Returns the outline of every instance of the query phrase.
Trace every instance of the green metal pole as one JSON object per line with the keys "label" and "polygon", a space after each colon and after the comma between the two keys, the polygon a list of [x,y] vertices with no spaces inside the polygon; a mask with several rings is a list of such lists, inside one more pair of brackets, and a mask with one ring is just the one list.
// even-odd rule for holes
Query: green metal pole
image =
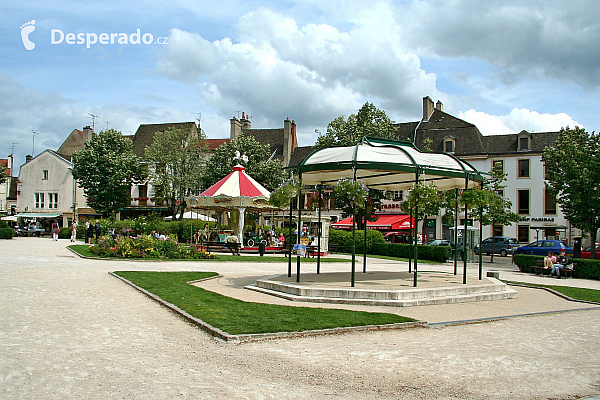
{"label": "green metal pole", "polygon": [[457,241],[458,235],[458,188],[456,188],[455,191],[455,206],[454,237],[454,275],[457,275],[457,261],[458,245]]}
{"label": "green metal pole", "polygon": [[[409,271],[407,272],[411,273],[412,271],[412,242],[414,225],[413,225],[411,225],[409,229],[410,236],[411,240],[409,246]],[[413,220],[413,210],[412,205],[409,209],[409,220],[412,224]]]}
{"label": "green metal pole", "polygon": [[483,208],[484,207],[480,206],[479,211],[479,261],[479,280],[482,280],[482,250],[481,252],[482,246],[482,224],[483,212]]}
{"label": "green metal pole", "polygon": [[[300,244],[301,232],[302,226],[301,221],[302,199],[302,190],[300,189],[298,197],[298,219],[297,226],[298,230],[297,239],[297,243]],[[296,264],[297,268],[297,277],[296,282],[300,282],[300,276],[301,258],[299,253],[297,256],[297,260]],[[299,185],[302,189],[302,176],[300,173],[299,178]]]}
{"label": "green metal pole", "polygon": [[[464,226],[463,235],[463,284],[467,284],[467,241],[468,231],[467,227],[468,221],[468,208],[465,202],[465,220],[463,226]],[[467,173],[466,182],[466,191],[468,188],[468,175]]]}
{"label": "green metal pole", "polygon": [[294,199],[290,200],[289,222],[289,226],[288,247],[288,277],[292,276],[291,258],[292,252],[292,237],[293,211],[293,205]]}
{"label": "green metal pole", "polygon": [[[418,234],[418,200],[415,203],[415,224],[414,258],[414,276],[413,274],[414,282],[414,287],[417,287],[418,263],[418,242],[417,238]],[[418,184],[419,168],[417,167],[416,171],[416,175],[415,184]]]}
{"label": "green metal pole", "polygon": [[353,203],[352,210],[353,217],[352,222],[352,256],[351,277],[351,287],[355,287],[355,268],[356,248],[355,244],[356,234],[355,230],[356,231],[355,227],[356,223],[356,218],[355,207]]}
{"label": "green metal pole", "polygon": [[320,274],[320,265],[321,243],[321,236],[322,232],[321,225],[322,197],[321,185],[319,185],[318,188],[318,213],[318,227],[317,232],[318,236],[317,243],[318,248],[317,261],[317,274]]}
{"label": "green metal pole", "polygon": [[367,259],[367,255],[366,257],[367,251],[367,225],[366,208],[368,199],[365,202],[365,212],[363,216],[364,225],[363,227],[364,231],[363,252],[363,273],[366,273]]}

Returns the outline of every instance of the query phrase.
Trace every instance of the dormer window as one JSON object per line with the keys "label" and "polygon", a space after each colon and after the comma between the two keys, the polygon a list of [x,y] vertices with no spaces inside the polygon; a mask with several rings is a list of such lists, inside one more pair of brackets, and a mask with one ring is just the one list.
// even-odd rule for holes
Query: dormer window
{"label": "dormer window", "polygon": [[454,153],[455,151],[455,139],[452,137],[446,137],[448,138],[444,138],[443,146],[445,154],[446,153]]}
{"label": "dormer window", "polygon": [[518,151],[529,151],[531,148],[531,138],[529,134],[527,133],[521,133],[518,138]]}

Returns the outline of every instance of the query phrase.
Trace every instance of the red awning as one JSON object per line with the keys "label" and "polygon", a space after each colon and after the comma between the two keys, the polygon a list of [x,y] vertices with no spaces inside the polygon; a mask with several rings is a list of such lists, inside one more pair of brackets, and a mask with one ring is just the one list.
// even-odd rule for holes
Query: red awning
{"label": "red awning", "polygon": [[[368,220],[367,225],[367,229],[388,230],[399,230],[412,228],[414,224],[414,219],[411,220],[409,215],[379,215],[377,221],[372,222]],[[332,224],[332,227],[336,229],[352,229],[352,217],[349,217]]]}

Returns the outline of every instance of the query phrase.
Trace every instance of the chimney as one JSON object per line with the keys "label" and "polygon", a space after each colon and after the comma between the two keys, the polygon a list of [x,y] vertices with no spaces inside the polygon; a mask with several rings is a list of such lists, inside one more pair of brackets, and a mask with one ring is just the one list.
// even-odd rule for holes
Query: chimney
{"label": "chimney", "polygon": [[432,99],[428,96],[427,96],[423,98],[423,121],[428,121],[430,117],[434,110],[434,103]]}
{"label": "chimney", "polygon": [[292,120],[291,132],[292,140],[292,147],[291,151],[294,151],[298,146],[297,142],[296,125],[295,120]]}
{"label": "chimney", "polygon": [[230,120],[230,139],[232,140],[237,138],[241,133],[242,127],[241,122],[234,117]]}
{"label": "chimney", "polygon": [[443,104],[439,99],[436,103],[436,104],[435,108],[439,111],[443,111]]}
{"label": "chimney", "polygon": [[251,125],[250,116],[245,114],[246,113],[242,112],[242,117],[240,121],[242,125],[242,130],[247,130],[251,129]]}
{"label": "chimney", "polygon": [[25,160],[26,163],[30,162],[32,158],[32,156],[30,155],[26,155]]}
{"label": "chimney", "polygon": [[295,135],[295,125],[292,132],[292,121],[290,121],[289,117],[284,120],[283,139],[283,165],[288,167],[291,157],[291,153],[294,147]]}
{"label": "chimney", "polygon": [[94,133],[90,126],[85,126],[83,129],[83,140],[84,144],[91,139]]}

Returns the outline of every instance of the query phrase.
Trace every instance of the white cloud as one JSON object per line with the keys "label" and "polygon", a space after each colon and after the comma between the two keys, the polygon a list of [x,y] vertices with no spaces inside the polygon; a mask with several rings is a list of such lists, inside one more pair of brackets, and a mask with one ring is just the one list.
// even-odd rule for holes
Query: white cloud
{"label": "white cloud", "polygon": [[529,132],[545,132],[558,131],[563,127],[568,126],[573,127],[582,125],[575,121],[568,115],[564,113],[554,114],[541,114],[537,112],[522,108],[513,108],[508,115],[492,115],[471,109],[465,112],[459,112],[458,117],[471,123],[475,124],[483,135],[494,135],[513,134],[525,130]]}
{"label": "white cloud", "polygon": [[265,8],[260,8],[241,17],[236,26],[237,32],[234,38],[225,38],[209,42],[200,35],[176,29],[172,30],[166,55],[158,64],[159,71],[169,77],[186,83],[195,82],[204,102],[217,110],[222,117],[232,117],[237,110],[244,110],[264,121],[279,126],[281,121],[288,116],[298,122],[300,132],[310,136],[315,128],[322,129],[335,117],[356,112],[364,102],[369,101],[396,117],[412,118],[420,113],[420,100],[424,94],[441,97],[436,88],[436,75],[422,71],[419,58],[402,46],[400,26],[393,18],[393,14],[386,3],[378,3],[352,21],[352,28],[342,32],[332,25],[308,23],[300,27],[294,19]]}

